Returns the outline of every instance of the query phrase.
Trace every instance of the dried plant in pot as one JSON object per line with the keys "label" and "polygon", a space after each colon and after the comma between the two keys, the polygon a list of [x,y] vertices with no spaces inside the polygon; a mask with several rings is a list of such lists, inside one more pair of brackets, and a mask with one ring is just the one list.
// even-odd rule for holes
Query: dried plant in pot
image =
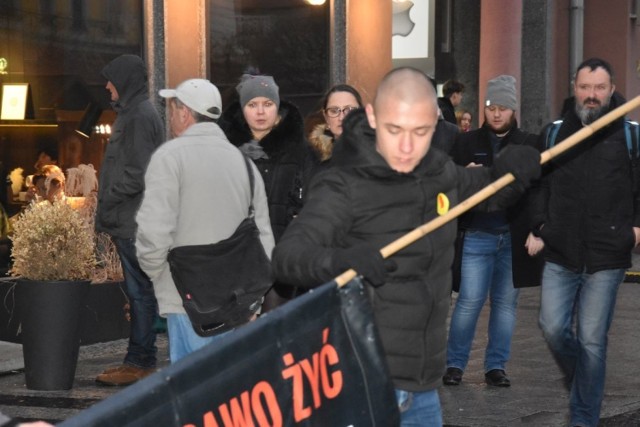
{"label": "dried plant in pot", "polygon": [[77,281],[90,280],[96,264],[94,234],[86,220],[64,201],[60,200],[53,203],[43,202],[31,205],[14,223],[13,232],[10,237],[12,241],[12,257],[13,263],[10,274],[25,279],[43,281]]}
{"label": "dried plant in pot", "polygon": [[[114,243],[109,235],[103,232],[95,232],[95,219],[97,203],[97,192],[91,192],[86,195],[74,198],[77,206],[74,207],[87,223],[93,235],[95,247],[96,259],[96,263],[92,277],[92,283],[96,284],[110,282],[121,282],[124,280],[121,263]],[[71,199],[67,196],[67,203]],[[81,199],[82,203],[76,203]]]}
{"label": "dried plant in pot", "polygon": [[13,264],[11,274],[18,277],[16,290],[17,298],[22,307],[21,322],[26,385],[31,389],[49,390],[70,389],[73,383],[80,341],[79,334],[80,315],[83,302],[88,292],[95,265],[95,241],[93,232],[86,220],[64,201],[58,200],[53,203],[43,202],[31,205],[15,222],[12,237],[12,254]]}

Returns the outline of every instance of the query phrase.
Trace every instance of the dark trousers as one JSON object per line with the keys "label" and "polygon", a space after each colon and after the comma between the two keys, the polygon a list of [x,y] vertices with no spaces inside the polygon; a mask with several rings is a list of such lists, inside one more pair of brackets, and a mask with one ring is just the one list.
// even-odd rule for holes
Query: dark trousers
{"label": "dark trousers", "polygon": [[137,259],[134,239],[114,238],[112,239],[117,249],[122,264],[126,293],[129,300],[131,318],[129,343],[124,363],[143,368],[151,368],[156,366],[156,359],[157,347],[155,346],[156,336],[153,325],[158,314],[158,308],[151,281],[141,269]]}

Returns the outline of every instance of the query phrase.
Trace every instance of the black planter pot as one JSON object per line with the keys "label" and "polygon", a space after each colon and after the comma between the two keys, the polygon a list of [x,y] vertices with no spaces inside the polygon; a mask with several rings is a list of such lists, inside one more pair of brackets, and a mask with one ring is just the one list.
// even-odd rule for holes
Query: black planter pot
{"label": "black planter pot", "polygon": [[22,307],[21,316],[22,337],[26,385],[28,389],[41,390],[67,390],[72,388],[75,374],[80,343],[80,327],[81,309],[89,289],[90,281],[38,281],[19,279],[17,286],[17,297]]}

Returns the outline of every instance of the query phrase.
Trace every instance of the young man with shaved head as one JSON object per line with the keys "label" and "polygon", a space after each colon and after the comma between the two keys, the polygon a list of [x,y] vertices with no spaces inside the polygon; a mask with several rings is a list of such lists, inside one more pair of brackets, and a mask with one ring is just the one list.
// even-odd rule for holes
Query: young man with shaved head
{"label": "young man with shaved head", "polygon": [[512,171],[519,180],[489,202],[498,206],[517,193],[539,174],[539,154],[529,147],[515,147],[504,152],[493,169],[483,168],[466,169],[455,165],[443,151],[429,149],[438,117],[436,94],[426,75],[413,68],[399,68],[388,73],[379,85],[374,102],[362,110],[350,113],[343,123],[343,135],[334,152],[332,168],[314,177],[305,208],[287,230],[274,251],[273,259],[276,276],[285,282],[307,287],[320,285],[350,268],[355,269],[371,285],[368,289],[399,405],[403,425],[443,425],[437,388],[444,370],[446,339],[446,319],[450,301],[451,268],[456,227],[454,220],[391,257],[394,269],[382,259],[379,249],[438,215],[437,199],[447,197],[452,207],[507,171]]}

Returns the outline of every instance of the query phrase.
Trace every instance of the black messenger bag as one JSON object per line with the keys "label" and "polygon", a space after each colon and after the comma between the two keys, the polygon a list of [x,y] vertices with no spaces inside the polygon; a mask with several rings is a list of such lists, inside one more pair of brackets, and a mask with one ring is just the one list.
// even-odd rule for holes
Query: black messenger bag
{"label": "black messenger bag", "polygon": [[197,334],[201,336],[212,336],[229,330],[248,322],[261,306],[265,294],[273,284],[271,263],[260,241],[260,233],[255,222],[253,201],[254,189],[254,178],[249,158],[244,157],[248,172],[251,189],[251,201],[248,215],[229,238],[212,244],[182,246],[171,249],[168,254],[168,261],[174,282],[183,302],[183,306]]}

